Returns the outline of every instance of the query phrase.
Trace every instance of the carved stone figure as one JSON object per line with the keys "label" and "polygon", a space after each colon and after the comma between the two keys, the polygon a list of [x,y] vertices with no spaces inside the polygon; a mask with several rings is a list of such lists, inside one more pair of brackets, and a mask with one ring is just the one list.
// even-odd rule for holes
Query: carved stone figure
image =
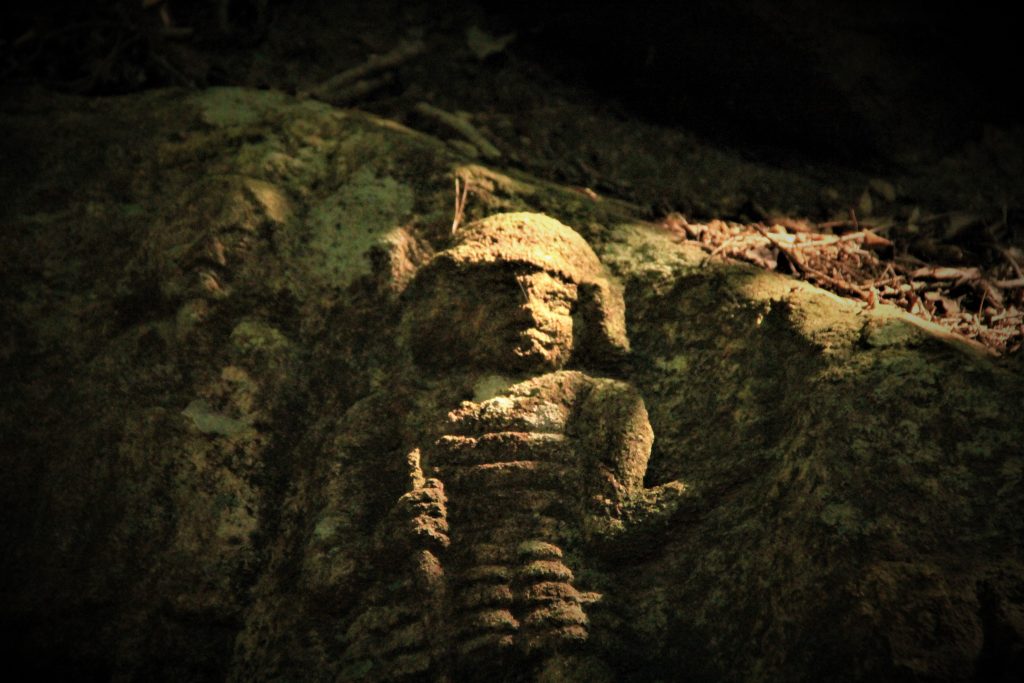
{"label": "carved stone figure", "polygon": [[[628,351],[622,296],[587,243],[569,227],[538,214],[501,214],[463,227],[452,247],[437,254],[416,276],[407,291],[402,335],[412,363],[430,378],[468,372],[475,394],[423,429],[423,440],[409,455],[410,486],[377,532],[382,556],[394,558],[399,547],[404,557],[380,564],[373,589],[367,592],[349,629],[342,679],[393,680],[406,677],[478,679],[491,670],[498,679],[532,679],[570,657],[584,656],[592,628],[589,612],[603,597],[592,583],[597,573],[588,560],[588,549],[615,537],[628,535],[640,509],[672,509],[671,503],[651,505],[652,499],[676,497],[682,490],[680,483],[646,490],[643,481],[653,437],[642,398],[634,387],[619,380],[589,375],[584,369],[614,368]],[[589,679],[601,665],[590,662]]]}

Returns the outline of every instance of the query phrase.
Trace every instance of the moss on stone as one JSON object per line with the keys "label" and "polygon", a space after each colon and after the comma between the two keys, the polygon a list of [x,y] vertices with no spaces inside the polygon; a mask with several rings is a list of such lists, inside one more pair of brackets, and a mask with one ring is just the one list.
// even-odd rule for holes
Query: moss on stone
{"label": "moss on stone", "polygon": [[[645,530],[639,546],[607,548],[600,567],[588,569],[605,597],[592,608],[593,639],[578,659],[553,660],[543,674],[556,679],[574,665],[615,680],[674,680],[680,671],[704,680],[952,680],[1016,661],[1024,568],[1019,561],[1024,497],[1021,363],[998,363],[930,326],[888,309],[869,310],[784,276],[717,261],[638,217],[638,210],[508,170],[463,163],[439,141],[391,122],[280,95],[225,89],[188,97],[163,93],[98,103],[90,111],[38,93],[30,105],[1,115],[6,126],[34,141],[34,157],[13,157],[0,258],[11,293],[1,306],[3,367],[13,369],[0,418],[10,450],[1,496],[6,503],[4,605],[19,620],[41,625],[71,662],[97,657],[124,678],[137,675],[156,653],[202,657],[238,679],[331,677],[377,553],[373,530],[408,482],[405,440],[429,430],[454,401],[491,398],[512,381],[430,380],[406,368],[395,344],[402,287],[375,289],[379,277],[409,278],[426,258],[451,244],[452,174],[471,182],[465,223],[505,210],[543,212],[577,230],[624,285],[630,356],[610,370],[639,389],[655,435],[644,487],[678,482],[683,503],[638,496],[623,519],[669,518]],[[215,630],[235,653],[200,647]],[[381,269],[366,255],[376,248],[396,259]],[[119,147],[132,163],[110,164],[107,153]],[[337,501],[336,515],[318,516],[325,500]]]}

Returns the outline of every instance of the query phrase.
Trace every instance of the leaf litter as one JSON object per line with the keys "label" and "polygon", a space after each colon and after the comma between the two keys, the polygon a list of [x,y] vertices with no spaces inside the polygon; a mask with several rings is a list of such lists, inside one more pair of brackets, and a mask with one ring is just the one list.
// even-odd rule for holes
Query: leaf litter
{"label": "leaf litter", "polygon": [[[1007,216],[991,222],[982,217],[958,213],[922,217],[917,209],[903,220],[893,217],[858,220],[853,209],[848,218],[818,223],[788,218],[746,223],[715,219],[696,224],[679,213],[669,213],[659,225],[699,244],[708,254],[705,263],[718,258],[733,259],[796,277],[843,296],[860,300],[870,309],[882,303],[894,305],[916,316],[941,325],[1000,354],[1018,353],[1024,344],[1024,249],[1000,246],[997,231],[1006,228]],[[942,240],[914,239],[916,223],[941,222]],[[888,195],[890,188],[880,185],[871,189]],[[925,259],[944,257],[954,263],[946,264]],[[867,201],[859,201],[858,209],[869,209]],[[955,240],[966,235],[970,240]]]}

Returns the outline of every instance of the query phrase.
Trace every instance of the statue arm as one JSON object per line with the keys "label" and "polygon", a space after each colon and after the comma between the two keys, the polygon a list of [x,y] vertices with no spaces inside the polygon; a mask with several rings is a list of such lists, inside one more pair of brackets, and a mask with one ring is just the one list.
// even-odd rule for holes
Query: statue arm
{"label": "statue arm", "polygon": [[687,487],[682,481],[673,481],[654,487],[645,487],[644,482],[654,436],[642,397],[632,385],[617,380],[598,379],[580,409],[575,430],[581,441],[586,474],[584,482],[588,536],[609,538],[644,528],[658,527],[667,522],[687,498]]}

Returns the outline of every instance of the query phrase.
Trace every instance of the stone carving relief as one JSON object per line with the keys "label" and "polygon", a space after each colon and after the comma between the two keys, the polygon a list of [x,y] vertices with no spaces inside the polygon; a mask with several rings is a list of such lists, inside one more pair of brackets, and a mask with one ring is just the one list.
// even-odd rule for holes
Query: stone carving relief
{"label": "stone carving relief", "polygon": [[376,533],[378,557],[371,588],[363,593],[345,633],[341,680],[476,679],[492,670],[499,681],[518,670],[527,680],[568,657],[585,657],[592,629],[590,614],[605,597],[593,583],[599,572],[589,560],[590,549],[608,538],[627,537],[641,510],[671,510],[683,487],[679,482],[646,489],[643,482],[653,437],[641,395],[631,384],[600,375],[620,362],[628,352],[622,296],[583,237],[555,220],[536,214],[500,214],[464,227],[451,247],[439,253],[417,274],[407,290],[401,336],[410,361],[428,384],[458,374],[474,387],[473,399],[447,405],[433,422],[421,420],[421,443],[409,444],[407,492],[398,499]]}

